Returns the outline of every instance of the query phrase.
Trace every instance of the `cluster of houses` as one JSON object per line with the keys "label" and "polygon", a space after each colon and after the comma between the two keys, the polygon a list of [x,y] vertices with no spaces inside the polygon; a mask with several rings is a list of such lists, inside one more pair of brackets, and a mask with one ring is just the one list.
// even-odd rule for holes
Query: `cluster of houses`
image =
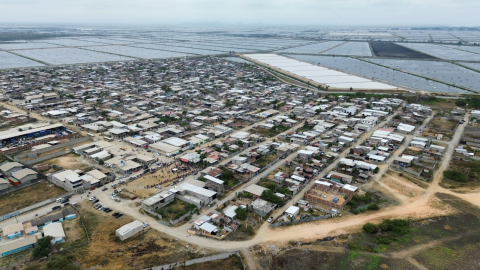
{"label": "cluster of houses", "polygon": [[0,243],[0,256],[3,257],[28,249],[33,248],[39,239],[48,236],[52,237],[52,244],[64,242],[65,240],[65,232],[62,225],[62,221],[73,219],[77,216],[76,211],[72,208],[64,208],[61,212],[55,213],[24,223],[15,223],[2,228],[2,235]]}

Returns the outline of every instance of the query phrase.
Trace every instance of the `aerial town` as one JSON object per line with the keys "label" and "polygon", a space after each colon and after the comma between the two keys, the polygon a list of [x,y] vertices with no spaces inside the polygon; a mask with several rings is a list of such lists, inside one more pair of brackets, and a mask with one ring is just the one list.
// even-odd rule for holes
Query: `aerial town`
{"label": "aerial town", "polygon": [[[366,256],[357,268],[344,265],[345,269],[396,269],[394,258],[409,261],[408,270],[421,263],[436,268],[426,262],[428,248],[396,258],[386,254],[444,238],[466,240],[460,232],[468,229],[474,240],[478,240],[474,230],[480,223],[473,208],[479,207],[480,151],[480,99],[471,89],[451,87],[451,92],[416,91],[386,82],[319,66],[305,59],[265,53],[229,53],[223,56],[204,55],[17,68],[0,70],[0,226],[2,233],[0,244],[1,265],[18,269],[52,269],[75,261],[74,269],[167,269],[218,260],[231,264],[239,263],[243,268],[200,268],[208,269],[320,269],[311,266],[319,263],[340,264],[357,256]],[[321,261],[301,262],[301,256],[319,256]],[[328,73],[334,80],[310,76],[313,72]],[[45,266],[40,266],[44,257],[51,258]]]}

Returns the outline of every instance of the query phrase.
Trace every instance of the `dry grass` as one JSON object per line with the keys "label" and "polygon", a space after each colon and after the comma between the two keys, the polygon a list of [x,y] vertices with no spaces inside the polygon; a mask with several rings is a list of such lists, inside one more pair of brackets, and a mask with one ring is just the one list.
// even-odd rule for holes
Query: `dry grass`
{"label": "dry grass", "polygon": [[66,191],[45,180],[44,181],[11,193],[0,196],[0,215],[8,214],[12,212],[16,209],[21,209],[28,206],[62,194],[66,193]]}
{"label": "dry grass", "polygon": [[[91,243],[83,247],[72,250],[71,253],[82,268],[93,267],[97,265],[102,265],[101,269],[141,269],[172,262],[181,261],[212,254],[212,251],[203,249],[197,249],[191,245],[175,240],[159,232],[148,227],[144,232],[122,242],[115,237],[115,230],[129,222],[133,221],[132,217],[126,216],[116,219],[110,213],[94,210],[89,203],[82,203],[80,211],[91,238]],[[67,235],[72,234],[71,237],[75,237],[75,230],[66,231]],[[70,225],[65,224],[65,228]],[[77,235],[81,235],[79,230]]]}

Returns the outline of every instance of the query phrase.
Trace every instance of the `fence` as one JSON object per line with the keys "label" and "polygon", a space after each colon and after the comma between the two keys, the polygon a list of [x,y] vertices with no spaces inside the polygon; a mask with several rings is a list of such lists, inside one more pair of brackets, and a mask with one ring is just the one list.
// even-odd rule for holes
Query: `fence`
{"label": "fence", "polygon": [[389,167],[389,169],[395,170],[395,171],[409,174],[409,175],[421,180],[425,181],[429,181],[430,180],[423,177],[422,177],[420,172],[417,172],[402,166],[399,166],[395,164],[390,164]]}
{"label": "fence", "polygon": [[80,138],[67,141],[69,142],[62,143],[48,147],[48,148],[41,149],[30,153],[17,155],[15,156],[14,157],[15,160],[19,160],[23,158],[30,157],[31,157],[31,154],[39,154],[52,151],[53,150],[64,148],[68,146],[91,140],[91,137],[82,137]]}
{"label": "fence", "polygon": [[5,220],[19,214],[31,211],[44,206],[53,202],[55,202],[56,198],[64,197],[73,194],[73,192],[70,192],[63,194],[54,198],[51,198],[26,207],[18,210],[14,212],[8,214],[1,217],[0,220]]}
{"label": "fence", "polygon": [[8,194],[8,193],[23,189],[34,184],[36,184],[44,180],[45,179],[34,179],[36,180],[31,180],[30,182],[23,184],[25,183],[19,184],[21,185],[11,187],[6,189],[0,190],[0,196],[3,195]]}
{"label": "fence", "polygon": [[162,270],[173,269],[184,266],[188,266],[190,265],[212,261],[220,260],[229,258],[231,256],[240,256],[237,250],[232,252],[228,252],[210,256],[189,260],[183,262],[179,262],[167,264],[150,268],[144,269],[145,270]]}
{"label": "fence", "polygon": [[78,133],[72,133],[72,134],[61,136],[60,137],[44,139],[31,144],[19,147],[9,149],[5,150],[0,150],[0,153],[5,154],[14,153],[24,151],[30,149],[34,146],[35,146],[47,143],[48,142],[56,140],[67,139],[76,138],[82,136]]}
{"label": "fence", "polygon": [[171,225],[175,225],[177,224],[192,214],[192,211],[191,211],[187,213],[175,220],[169,220],[169,221]]}
{"label": "fence", "polygon": [[308,222],[320,220],[327,219],[332,217],[332,215],[325,215],[323,216],[313,217],[300,220],[296,220],[288,222],[282,222],[278,223],[270,224],[270,228],[271,227],[287,226],[290,225],[299,224]]}
{"label": "fence", "polygon": [[26,165],[31,165],[42,162],[48,160],[58,157],[62,156],[69,153],[68,149],[63,151],[60,151],[46,155],[31,159],[23,162]]}

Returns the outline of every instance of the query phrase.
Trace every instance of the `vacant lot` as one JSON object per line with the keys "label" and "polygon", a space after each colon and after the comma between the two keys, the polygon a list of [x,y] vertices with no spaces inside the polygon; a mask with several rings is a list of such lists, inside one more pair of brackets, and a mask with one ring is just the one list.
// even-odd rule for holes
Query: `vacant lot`
{"label": "vacant lot", "polygon": [[[56,165],[64,169],[77,170],[84,170],[90,167],[90,166],[85,159],[78,155],[73,153],[69,153],[69,154],[42,162],[40,163],[43,164]],[[44,173],[49,173],[52,171],[48,171]],[[55,170],[50,169],[54,172]]]}
{"label": "vacant lot", "polygon": [[190,211],[197,212],[197,208],[196,206],[177,199],[175,199],[175,200],[166,206],[162,208],[157,210],[157,213],[161,214],[164,221],[168,222],[171,220],[176,220]]}
{"label": "vacant lot", "polygon": [[249,132],[264,136],[265,137],[273,137],[281,133],[290,129],[292,127],[288,127],[281,125],[276,125],[269,129],[262,128],[258,128],[260,127],[250,129]]}
{"label": "vacant lot", "polygon": [[435,117],[429,124],[427,128],[423,131],[422,136],[431,136],[436,138],[438,133],[439,134],[443,134],[443,136],[442,140],[445,141],[449,141],[453,135],[454,134],[454,130],[457,125],[458,121],[454,120],[455,119],[450,119],[443,117]]}
{"label": "vacant lot", "polygon": [[10,213],[28,206],[62,194],[66,193],[66,191],[45,180],[44,181],[11,193],[0,196],[0,215],[2,215]]}
{"label": "vacant lot", "polygon": [[424,244],[434,240],[449,237],[458,237],[464,234],[473,228],[478,228],[480,222],[476,216],[469,214],[458,214],[452,216],[432,218],[427,220],[416,221],[411,224],[407,233],[403,234],[392,232],[382,232],[381,235],[362,233],[352,235],[348,244],[348,247],[353,250],[381,253],[397,251],[412,247],[412,246]]}
{"label": "vacant lot", "polygon": [[477,188],[480,184],[480,161],[473,160],[469,161],[451,160],[449,167],[444,173],[444,177],[442,181],[441,185],[446,188],[469,188],[473,189]]}
{"label": "vacant lot", "polygon": [[434,57],[414,50],[389,42],[370,42],[370,45],[375,56],[380,57],[408,58],[425,59],[437,59]]}
{"label": "vacant lot", "polygon": [[473,235],[464,236],[458,239],[452,240],[427,250],[422,251],[415,255],[414,258],[429,269],[478,269],[478,260],[472,258],[479,258],[480,254],[480,234],[471,234]]}

